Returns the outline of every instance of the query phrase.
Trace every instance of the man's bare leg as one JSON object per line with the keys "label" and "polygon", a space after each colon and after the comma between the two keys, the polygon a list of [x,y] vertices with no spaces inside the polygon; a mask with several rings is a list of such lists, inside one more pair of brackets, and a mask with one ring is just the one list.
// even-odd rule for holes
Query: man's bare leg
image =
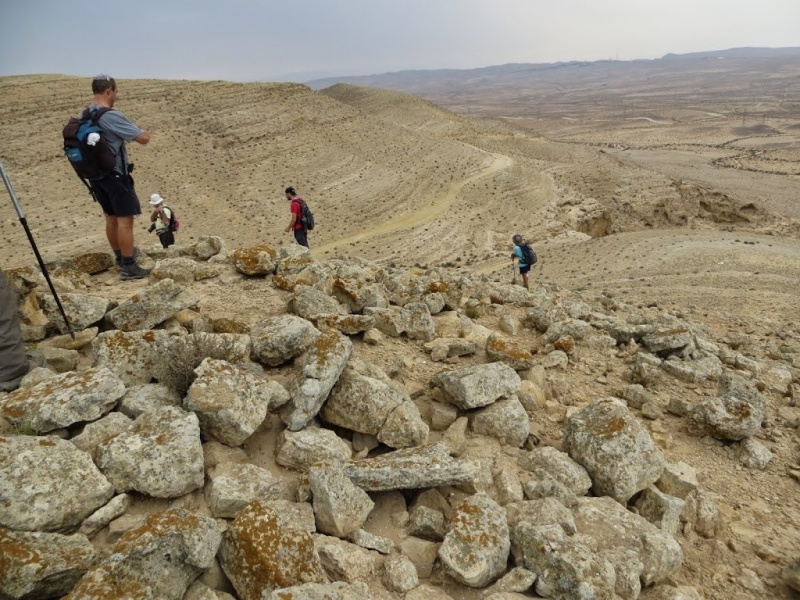
{"label": "man's bare leg", "polygon": [[113,217],[116,221],[117,225],[116,236],[116,241],[123,258],[133,258],[134,247],[133,216],[125,217]]}
{"label": "man's bare leg", "polygon": [[109,243],[112,249],[116,254],[120,249],[118,238],[118,225],[117,216],[105,215],[106,221],[106,235]]}

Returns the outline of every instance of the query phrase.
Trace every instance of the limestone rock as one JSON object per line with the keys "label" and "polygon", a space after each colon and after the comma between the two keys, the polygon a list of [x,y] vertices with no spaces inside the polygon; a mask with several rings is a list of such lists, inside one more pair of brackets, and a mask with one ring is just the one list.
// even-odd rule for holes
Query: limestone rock
{"label": "limestone rock", "polygon": [[141,415],[128,430],[99,446],[97,452],[97,465],[113,484],[118,493],[133,490],[158,498],[175,498],[202,487],[204,482],[204,469],[198,417],[175,407],[165,407]]}
{"label": "limestone rock", "polygon": [[253,343],[253,358],[266,366],[278,366],[298,356],[307,350],[320,337],[320,332],[308,321],[294,315],[283,315],[265,319],[255,324],[251,329],[250,335]]}
{"label": "limestone rock", "polygon": [[[101,321],[112,304],[108,299],[89,295],[73,293],[58,294],[70,324],[75,331],[81,331]],[[57,328],[60,333],[65,334],[68,330],[53,296],[49,292],[40,294],[41,307],[50,322]]]}
{"label": "limestone rock", "polygon": [[709,435],[718,439],[737,441],[753,436],[760,427],[766,415],[766,400],[755,388],[752,383],[736,375],[730,374],[722,377],[717,396],[705,398],[693,406],[687,415],[690,431],[698,435]]}
{"label": "limestone rock", "polygon": [[84,371],[65,373],[35,385],[21,388],[11,393],[0,404],[0,415],[7,419],[17,427],[39,433],[69,426],[79,422],[96,420],[112,409],[125,392],[125,385],[110,369],[101,366],[88,369]]}
{"label": "limestone rock", "polygon": [[100,508],[84,520],[79,529],[79,533],[91,537],[113,520],[124,514],[128,509],[132,500],[128,494],[120,494],[111,499],[106,505]]}
{"label": "limestone rock", "polygon": [[165,279],[145,289],[141,292],[133,296],[108,313],[108,318],[117,329],[124,331],[139,331],[151,329],[177,313],[198,303],[198,297],[192,292],[186,289],[169,279]]}
{"label": "limestone rock", "polygon": [[594,491],[599,495],[607,495],[623,503],[635,494],[658,480],[664,468],[664,456],[637,419],[622,402],[613,398],[596,402],[572,414],[568,420],[564,442],[564,448],[575,461],[584,466],[592,479]]}
{"label": "limestone rock", "polygon": [[444,485],[454,485],[471,481],[477,476],[477,466],[474,462],[451,459],[446,444],[439,443],[416,448],[397,450],[376,457],[349,462],[344,467],[344,473],[356,485],[366,491],[380,491],[437,487]]}
{"label": "limestone rock", "polygon": [[95,367],[105,366],[112,370],[126,385],[147,384],[152,380],[155,374],[155,369],[161,358],[159,348],[166,345],[169,337],[166,331],[156,331],[139,332],[107,331],[98,335],[92,342],[92,351]]}
{"label": "limestone rock", "polygon": [[[469,498],[456,508],[450,523],[450,528],[438,553],[447,573],[465,585],[478,588],[486,586],[505,572],[510,549],[510,539],[505,510],[485,494],[479,493]],[[475,540],[481,540],[480,544],[475,544]]]}
{"label": "limestone rock", "polygon": [[466,410],[489,405],[501,397],[509,396],[519,389],[521,380],[515,371],[505,363],[496,362],[471,366],[444,372],[433,377],[431,383],[443,391],[448,400],[460,408]]}
{"label": "limestone rock", "polygon": [[225,361],[206,358],[195,370],[196,377],[183,401],[184,408],[195,413],[199,421],[201,432],[206,436],[210,436],[229,446],[239,446],[259,427],[266,417],[270,398],[270,390],[265,381]]}
{"label": "limestone rock", "polygon": [[129,387],[120,401],[118,407],[119,412],[133,419],[145,412],[158,409],[167,406],[180,406],[181,402],[180,396],[177,392],[166,386],[159,384],[137,384]]}
{"label": "limestone rock", "polygon": [[221,535],[213,519],[196,515],[182,509],[172,509],[152,514],[137,528],[127,532],[114,545],[109,556],[82,578],[64,600],[103,600],[107,598],[182,598],[186,590],[202,571],[211,566],[220,543]]}
{"label": "limestone rock", "polygon": [[380,562],[379,555],[347,541],[326,535],[315,534],[313,537],[315,546],[324,570],[332,580],[351,583],[359,581],[364,582],[371,580],[377,572]]}
{"label": "limestone rock", "polygon": [[680,546],[671,535],[660,530],[643,518],[629,511],[624,507],[607,497],[595,498],[585,497],[579,499],[573,511],[578,532],[589,535],[596,540],[600,552],[624,549],[635,551],[643,566],[641,577],[642,583],[647,586],[664,581],[681,567],[683,554]]}
{"label": "limestone rock", "polygon": [[516,371],[523,371],[529,369],[533,366],[534,362],[533,356],[529,350],[514,342],[494,332],[486,341],[486,349],[487,357],[493,361],[498,361],[507,364]]}
{"label": "limestone rock", "polygon": [[290,310],[299,317],[312,321],[318,317],[324,315],[344,315],[348,313],[337,300],[318,289],[314,287],[303,285],[299,285],[295,287],[290,304]]}
{"label": "limestone rock", "polygon": [[96,552],[87,538],[82,534],[67,535],[37,532],[29,533],[0,528],[0,597],[10,599],[63,597],[97,560]]}
{"label": "limestone rock", "polygon": [[260,245],[238,249],[232,252],[231,258],[236,270],[248,276],[263,275],[268,275],[274,273],[277,265],[277,253],[273,247],[266,245]]}
{"label": "limestone rock", "polygon": [[113,438],[129,428],[133,421],[122,413],[118,412],[112,412],[97,421],[87,424],[81,433],[70,440],[76,447],[88,453],[94,461],[96,455],[96,450],[99,445]]}
{"label": "limestone rock", "polygon": [[318,528],[321,532],[341,538],[346,538],[363,525],[375,504],[365,492],[357,487],[342,473],[339,465],[332,467],[313,467],[309,472],[309,482],[313,498],[313,506]]}
{"label": "limestone rock", "polygon": [[292,382],[290,391],[291,401],[281,409],[281,418],[291,431],[297,431],[303,428],[310,420],[316,416],[345,367],[352,353],[352,341],[337,331],[328,329],[313,343],[303,362],[300,376]]}
{"label": "limestone rock", "polygon": [[213,516],[219,518],[234,518],[238,512],[242,510],[254,500],[265,502],[274,499],[279,499],[284,492],[284,484],[267,470],[252,464],[224,463],[216,468],[206,487],[205,496]]}
{"label": "limestone rock", "polygon": [[224,536],[219,552],[220,564],[242,600],[261,600],[275,590],[308,583],[327,583],[328,579],[323,569],[310,534],[281,525],[275,512],[258,501],[254,501],[237,515]]}
{"label": "limestone rock", "polygon": [[585,468],[576,462],[566,453],[549,446],[540,446],[520,456],[518,460],[519,466],[531,472],[542,471],[547,473],[577,496],[583,496],[587,494],[592,484],[591,478]]}
{"label": "limestone rock", "polygon": [[512,396],[497,401],[489,406],[478,410],[470,415],[470,425],[473,432],[477,434],[498,439],[505,445],[520,447],[524,444],[530,434],[530,425],[527,413],[516,396]]}
{"label": "limestone rock", "polygon": [[394,448],[411,447],[424,442],[428,433],[428,427],[423,421],[416,406],[411,400],[404,387],[393,380],[374,364],[353,358],[348,364],[331,392],[320,413],[323,419],[330,423],[362,433],[374,435],[382,442]]}
{"label": "limestone rock", "polygon": [[366,583],[360,582],[347,583],[341,582],[328,583],[330,584],[309,583],[278,589],[267,596],[266,600],[371,600],[373,598]]}
{"label": "limestone rock", "polygon": [[86,517],[105,504],[113,494],[113,486],[100,472],[87,454],[77,449],[71,442],[49,437],[2,435],[0,439],[0,525],[20,531],[39,531],[66,532],[74,530]]}
{"label": "limestone rock", "polygon": [[352,453],[350,446],[333,431],[329,429],[314,427],[308,427],[297,432],[283,430],[276,441],[276,462],[282,466],[300,471],[308,471],[314,464],[328,464],[350,460]]}
{"label": "limestone rock", "polygon": [[391,591],[403,594],[418,586],[419,582],[418,574],[414,565],[406,556],[400,555],[393,555],[388,557],[384,563],[384,571],[382,575],[382,580],[387,589]]}

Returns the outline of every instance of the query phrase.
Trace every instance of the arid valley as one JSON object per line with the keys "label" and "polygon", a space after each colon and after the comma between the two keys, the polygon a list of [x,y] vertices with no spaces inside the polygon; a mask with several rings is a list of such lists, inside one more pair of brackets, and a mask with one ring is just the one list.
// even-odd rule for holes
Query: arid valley
{"label": "arid valley", "polygon": [[[800,556],[800,69],[800,57],[783,58],[702,58],[495,68],[473,72],[389,74],[347,83],[234,83],[222,81],[121,80],[118,109],[153,135],[150,145],[130,147],[137,190],[143,202],[157,191],[181,218],[177,247],[189,247],[213,235],[224,239],[229,250],[293,245],[284,188],[292,184],[315,212],[317,227],[309,235],[312,258],[319,261],[367,261],[376,268],[422,278],[439,269],[488,287],[519,281],[510,258],[513,233],[525,235],[539,256],[530,287],[561,311],[561,300],[618,313],[627,324],[691,322],[727,370],[750,381],[766,399],[765,418],[752,438],[773,454],[765,469],[741,463],[738,442],[697,434],[667,406],[716,394],[718,378],[688,380],[666,372],[647,389],[660,409],[646,416],[627,396],[628,406],[648,428],[668,463],[684,462],[696,469],[699,486],[713,496],[719,522],[710,536],[683,526],[675,536],[683,552],[683,566],[666,583],[693,588],[700,595],[669,596],[642,588],[641,599],[797,598],[784,579],[784,569]],[[90,100],[89,79],[54,75],[0,77],[0,156],[45,262],[52,264],[84,253],[107,252],[102,214],[63,157],[60,128]],[[528,313],[533,301],[517,299],[515,290],[473,298],[454,310],[489,330],[510,332],[500,323],[506,315],[525,324],[512,336],[540,368],[541,413],[526,405],[537,444],[563,449],[566,418],[595,400],[623,396],[631,385],[632,357],[643,343],[629,339],[610,348],[578,344],[567,365],[546,362],[554,343]],[[226,264],[224,275],[193,283],[197,314],[239,322],[248,330],[266,318],[284,314],[298,281],[283,284],[277,275],[250,277]],[[421,340],[387,336],[374,345],[358,334],[353,337],[353,355],[380,366],[409,389],[436,442],[444,435],[430,423],[440,403],[430,381],[449,364],[431,360]],[[0,266],[5,271],[36,264],[33,253],[9,198],[0,201]],[[124,282],[112,269],[86,278],[76,289],[121,304],[154,282]],[[281,427],[276,415],[252,437],[246,450],[252,460],[278,473],[271,451]],[[416,595],[417,599],[477,600],[481,591],[453,582],[435,564],[426,584],[450,595]],[[149,266],[179,253],[161,249],[145,215],[135,223],[136,242]],[[139,498],[136,515],[174,504],[207,510],[201,490],[173,501]],[[484,441],[466,442],[468,457],[514,454]],[[270,370],[287,388],[301,359]],[[374,517],[388,539],[400,536],[388,514]],[[370,581],[374,598],[403,598]],[[234,588],[220,575],[217,590],[234,595]],[[462,364],[488,361],[482,348]],[[90,352],[82,350],[78,369],[91,366]],[[531,590],[507,593],[509,598],[539,597]],[[788,374],[777,385],[766,373]],[[108,544],[102,531],[94,541],[99,548]],[[297,476],[279,475],[298,488]]]}

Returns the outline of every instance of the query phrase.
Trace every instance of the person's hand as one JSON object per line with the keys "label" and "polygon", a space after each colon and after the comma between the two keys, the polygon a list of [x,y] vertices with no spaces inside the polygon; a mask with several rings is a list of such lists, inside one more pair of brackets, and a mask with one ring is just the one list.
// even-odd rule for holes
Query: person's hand
{"label": "person's hand", "polygon": [[286,233],[290,232],[290,228],[288,225],[285,229],[285,232],[288,232]]}

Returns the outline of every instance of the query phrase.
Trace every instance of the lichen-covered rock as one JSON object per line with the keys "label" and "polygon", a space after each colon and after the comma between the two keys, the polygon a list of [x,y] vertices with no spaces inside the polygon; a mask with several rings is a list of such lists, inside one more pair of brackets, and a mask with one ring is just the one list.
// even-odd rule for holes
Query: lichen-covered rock
{"label": "lichen-covered rock", "polygon": [[323,569],[312,538],[309,533],[282,526],[275,512],[258,501],[254,501],[237,515],[224,536],[219,552],[220,564],[242,600],[261,600],[275,590],[308,583],[327,583],[328,579]]}
{"label": "lichen-covered rock", "polygon": [[489,406],[478,410],[470,415],[470,424],[472,431],[479,435],[491,437],[498,439],[504,444],[520,448],[525,442],[530,434],[530,422],[526,411],[516,396],[512,396],[497,401]]}
{"label": "lichen-covered rock", "polygon": [[161,384],[137,384],[129,387],[119,402],[118,411],[132,419],[136,418],[145,412],[167,406],[180,406],[181,402],[181,397],[176,391]]}
{"label": "lichen-covered rock", "polygon": [[97,421],[87,424],[81,433],[70,440],[76,447],[88,453],[95,460],[97,446],[123,432],[133,423],[132,419],[117,411],[110,413]]}
{"label": "lichen-covered rock", "polygon": [[594,403],[572,414],[568,419],[564,442],[564,447],[570,457],[583,466],[592,478],[594,492],[599,495],[608,495],[620,502],[624,503],[636,493],[655,483],[661,475],[665,464],[663,455],[634,415],[627,408],[623,402],[615,399],[606,399]]}
{"label": "lichen-covered rock", "polygon": [[138,417],[131,428],[97,447],[97,465],[113,484],[118,493],[133,490],[158,498],[175,498],[202,487],[204,482],[204,466],[199,424],[197,416],[175,407],[165,407],[158,410],[145,413]]}
{"label": "lichen-covered rock", "polygon": [[579,499],[573,510],[576,526],[579,533],[589,535],[596,541],[600,552],[623,549],[635,551],[643,566],[641,581],[647,586],[663,581],[680,569],[683,558],[681,547],[671,535],[657,528],[643,518],[629,511],[621,505],[607,497],[595,498],[585,497]]}
{"label": "lichen-covered rock", "polygon": [[510,540],[505,510],[485,494],[479,493],[470,497],[457,507],[450,521],[450,528],[438,553],[446,572],[453,578],[467,586],[477,588],[484,587],[496,579],[505,572],[510,550]]}
{"label": "lichen-covered rock", "polygon": [[318,317],[324,315],[343,315],[348,313],[344,307],[334,298],[314,287],[302,285],[296,285],[292,298],[290,302],[290,310],[299,317],[309,320],[314,320]]}
{"label": "lichen-covered rock", "polygon": [[313,467],[309,473],[309,483],[313,497],[313,506],[318,528],[321,532],[344,539],[362,526],[375,504],[365,492],[357,487],[343,474],[340,465],[331,467]]}
{"label": "lichen-covered rock", "polygon": [[318,427],[308,427],[296,432],[285,430],[277,437],[275,454],[277,463],[288,468],[300,471],[306,471],[316,464],[328,464],[347,461],[352,457],[352,448],[332,430]]}
{"label": "lichen-covered rock", "polygon": [[283,315],[265,319],[257,323],[251,328],[250,335],[253,345],[253,359],[267,366],[278,366],[298,356],[307,350],[319,337],[320,333],[311,322],[294,315]]}
{"label": "lichen-covered rock", "polygon": [[290,391],[291,401],[280,410],[281,418],[291,431],[298,431],[307,425],[310,420],[316,416],[345,367],[353,351],[352,342],[345,336],[334,330],[327,330],[316,339],[306,355],[301,370],[301,374],[292,382]]}
{"label": "lichen-covered rock", "polygon": [[139,331],[151,329],[177,313],[198,303],[198,298],[192,291],[188,290],[171,280],[165,279],[141,291],[119,305],[108,313],[108,318],[117,329],[124,331]]}
{"label": "lichen-covered rock", "polygon": [[414,448],[398,450],[372,458],[351,461],[344,466],[344,473],[356,485],[366,491],[380,491],[437,487],[444,485],[454,485],[472,481],[477,476],[478,466],[472,461],[451,459],[447,445],[441,442]]}
{"label": "lichen-covered rock", "polygon": [[160,349],[168,343],[169,334],[162,330],[138,332],[109,331],[101,333],[92,341],[92,351],[95,367],[105,366],[112,370],[126,385],[146,384],[150,382],[155,375],[156,368],[162,357]]}
{"label": "lichen-covered rock", "polygon": [[195,273],[198,263],[192,259],[187,257],[176,257],[159,260],[153,268],[150,274],[151,280],[158,281],[166,279],[170,279],[179,284],[192,284],[195,280]]}
{"label": "lichen-covered rock", "polygon": [[[74,293],[59,294],[62,307],[67,316],[70,324],[75,331],[81,331],[102,320],[112,304],[108,299],[100,297]],[[53,296],[49,292],[40,294],[41,307],[50,322],[63,334],[69,332]]]}
{"label": "lichen-covered rock", "polygon": [[382,575],[382,581],[388,590],[404,594],[419,585],[419,578],[415,567],[411,561],[405,556],[401,555],[390,555],[384,563],[384,571]]}
{"label": "lichen-covered rock", "polygon": [[84,371],[64,373],[35,385],[23,387],[13,392],[0,402],[0,414],[18,428],[37,433],[41,433],[68,426],[79,422],[96,420],[112,409],[125,392],[125,385],[110,369],[101,366],[88,369]]}
{"label": "lichen-covered rock", "polygon": [[20,531],[34,531],[67,532],[72,531],[89,515],[109,500],[114,492],[114,488],[95,466],[88,454],[77,449],[71,442],[49,437],[2,435],[0,439],[0,525]]}
{"label": "lichen-covered rock", "polygon": [[25,598],[51,598],[64,596],[97,560],[96,552],[85,535],[77,534],[67,536],[55,533],[21,532],[0,528],[0,597],[15,600]]}
{"label": "lichen-covered rock", "polygon": [[434,323],[429,310],[428,305],[423,302],[411,302],[403,306],[401,313],[401,320],[404,324],[404,332],[409,339],[417,339],[426,341],[430,341],[434,339],[436,334]]}
{"label": "lichen-covered rock", "polygon": [[489,405],[501,397],[509,396],[519,389],[521,381],[515,370],[503,363],[495,362],[486,364],[465,367],[440,373],[432,378],[431,383],[442,390],[448,400],[460,408],[466,410]]}
{"label": "lichen-covered rock", "polygon": [[492,333],[487,340],[486,345],[486,353],[489,360],[502,362],[507,364],[516,371],[521,371],[526,370],[532,367],[534,363],[533,355],[530,351],[519,344],[496,333]]}
{"label": "lichen-covered rock", "polygon": [[587,494],[592,484],[591,478],[585,468],[576,462],[566,453],[549,446],[540,446],[520,456],[518,460],[519,467],[532,472],[543,471],[547,473],[577,496],[583,496]]}
{"label": "lichen-covered rock", "polygon": [[231,258],[236,269],[243,274],[251,276],[260,275],[268,275],[274,273],[277,265],[277,252],[271,246],[265,245],[259,245],[250,247],[237,249],[231,254]]}
{"label": "lichen-covered rock", "polygon": [[332,580],[351,583],[359,581],[363,582],[371,580],[376,574],[380,561],[379,555],[369,551],[347,541],[326,535],[316,534],[314,538],[315,547],[325,571]]}
{"label": "lichen-covered rock", "polygon": [[574,537],[567,537],[558,525],[536,526],[523,520],[516,528],[513,535],[515,540],[514,551],[517,564],[526,568],[536,575],[535,589],[538,595],[559,600],[615,598],[616,575],[612,565]]}
{"label": "lichen-covered rock", "polygon": [[232,447],[239,446],[259,427],[266,417],[270,398],[270,389],[264,380],[225,361],[206,358],[194,371],[196,377],[183,401],[184,408],[197,414],[202,433]]}
{"label": "lichen-covered rock", "polygon": [[345,583],[340,581],[327,584],[309,583],[283,588],[274,591],[264,600],[372,600],[372,596],[366,583],[362,582]]}
{"label": "lichen-covered rock", "polygon": [[212,566],[222,537],[213,519],[196,515],[182,509],[171,509],[151,514],[139,527],[125,533],[114,545],[108,557],[84,575],[65,600],[105,600],[109,598],[134,598],[151,599],[182,598],[188,587],[202,571]]}
{"label": "lichen-covered rock", "polygon": [[320,412],[321,417],[327,422],[362,433],[376,435],[380,441],[394,448],[417,446],[427,438],[428,429],[405,388],[393,380],[375,365],[358,359],[352,359],[347,365]]}
{"label": "lichen-covered rock", "polygon": [[690,409],[687,418],[690,431],[697,435],[709,435],[719,439],[737,441],[751,437],[758,431],[766,415],[766,400],[756,389],[752,383],[739,376],[732,374],[726,374],[721,378],[717,396],[704,398]]}
{"label": "lichen-covered rock", "polygon": [[212,514],[218,518],[234,518],[238,512],[242,510],[254,500],[260,500],[264,502],[274,499],[279,499],[284,493],[284,485],[282,481],[271,474],[268,470],[251,464],[223,463],[216,468],[206,487],[205,496]]}

